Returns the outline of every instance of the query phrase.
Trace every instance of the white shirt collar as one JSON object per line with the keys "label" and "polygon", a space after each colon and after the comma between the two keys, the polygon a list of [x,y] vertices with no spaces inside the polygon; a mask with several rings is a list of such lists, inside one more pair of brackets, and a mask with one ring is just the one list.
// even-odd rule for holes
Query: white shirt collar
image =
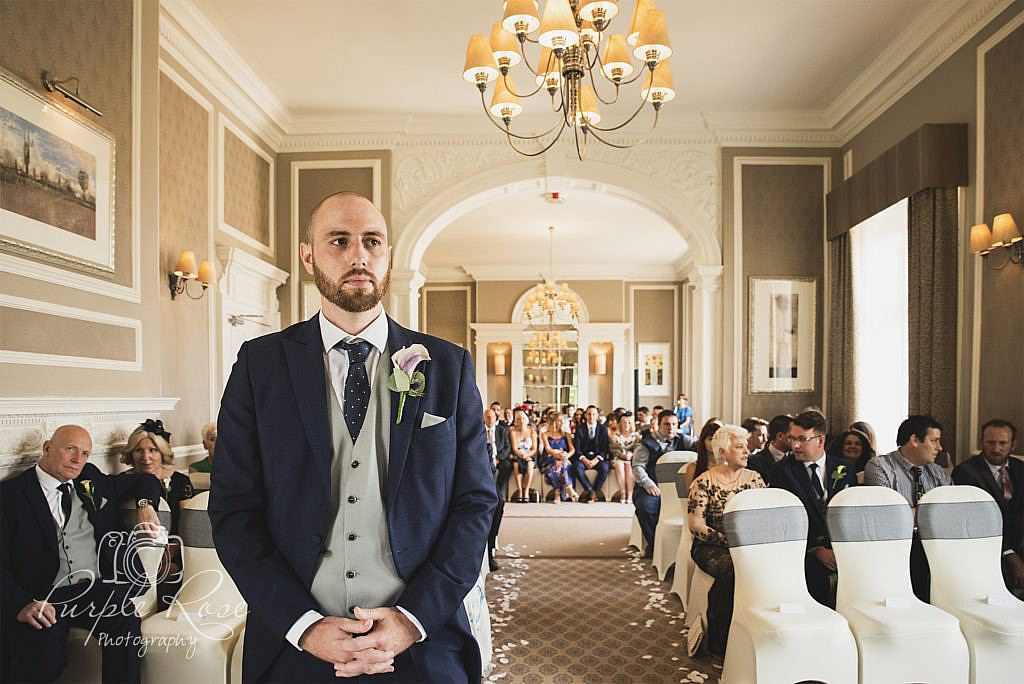
{"label": "white shirt collar", "polygon": [[340,341],[347,341],[355,337],[359,338],[368,342],[381,353],[385,352],[387,346],[388,332],[388,324],[386,315],[382,309],[377,318],[364,329],[356,333],[350,333],[336,326],[325,317],[322,311],[318,315],[324,349],[328,354]]}
{"label": "white shirt collar", "polygon": [[768,448],[770,453],[773,457],[776,462],[781,460],[785,456],[786,452],[781,451],[769,443]]}
{"label": "white shirt collar", "polygon": [[55,492],[62,483],[44,470],[39,465],[35,465],[36,473],[40,484],[44,491],[49,492]]}
{"label": "white shirt collar", "polygon": [[809,468],[812,463],[817,464],[818,468],[817,472],[820,476],[823,472],[824,473],[826,457],[826,454],[823,453],[820,458],[815,461],[811,462],[804,462],[805,468]]}

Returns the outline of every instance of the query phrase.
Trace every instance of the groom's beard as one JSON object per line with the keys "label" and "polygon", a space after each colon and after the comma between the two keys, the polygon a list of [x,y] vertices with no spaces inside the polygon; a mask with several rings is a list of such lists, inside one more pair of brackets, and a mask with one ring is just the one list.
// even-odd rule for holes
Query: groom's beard
{"label": "groom's beard", "polygon": [[[325,273],[319,269],[314,258],[312,262],[314,279],[317,288],[324,297],[344,311],[356,313],[369,311],[375,307],[387,293],[390,283],[391,266],[387,271],[382,282],[378,285],[376,278],[370,271],[363,269],[354,269],[344,274],[337,281],[331,281]],[[369,277],[373,286],[368,291],[359,288],[345,287],[345,280],[355,276]]]}

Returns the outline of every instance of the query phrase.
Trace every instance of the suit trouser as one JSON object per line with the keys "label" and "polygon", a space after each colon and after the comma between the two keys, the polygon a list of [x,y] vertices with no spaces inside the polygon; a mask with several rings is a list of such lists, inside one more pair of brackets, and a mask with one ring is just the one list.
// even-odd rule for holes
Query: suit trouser
{"label": "suit trouser", "polygon": [[591,485],[585,474],[587,468],[579,459],[572,459],[570,471],[577,486],[581,487],[587,492],[600,492],[608,476],[610,466],[607,460],[599,460],[593,469],[596,471],[597,475],[594,484]]}
{"label": "suit trouser", "polygon": [[498,504],[493,513],[491,526],[488,538],[488,551],[492,557],[494,554],[497,537],[503,517],[503,513],[505,502],[505,494],[508,482],[512,473],[512,464],[510,459],[505,461],[499,461],[496,473],[496,492],[498,496]]}
{"label": "suit trouser", "polygon": [[910,575],[913,592],[917,598],[926,603],[930,601],[930,570],[925,552],[919,536],[916,529],[911,543],[910,560]]}
{"label": "suit trouser", "polygon": [[116,585],[97,582],[91,586],[86,583],[55,589],[48,599],[56,608],[57,622],[51,627],[38,630],[24,623],[11,621],[5,628],[5,639],[11,646],[11,680],[17,682],[53,682],[65,667],[69,630],[72,625],[91,631],[88,638],[97,640],[102,649],[102,681],[106,684],[118,682],[139,682],[141,675],[141,650],[140,623],[133,604],[128,597],[128,585]]}
{"label": "suit trouser", "polygon": [[808,592],[814,600],[821,604],[834,609],[835,605],[835,595],[832,591],[832,583],[831,578],[836,574],[821,563],[813,553],[809,552],[805,554],[805,575]]}
{"label": "suit trouser", "polygon": [[653,554],[655,532],[660,515],[660,496],[649,495],[642,486],[638,485],[634,489],[633,497],[636,515],[647,547],[646,555]]}

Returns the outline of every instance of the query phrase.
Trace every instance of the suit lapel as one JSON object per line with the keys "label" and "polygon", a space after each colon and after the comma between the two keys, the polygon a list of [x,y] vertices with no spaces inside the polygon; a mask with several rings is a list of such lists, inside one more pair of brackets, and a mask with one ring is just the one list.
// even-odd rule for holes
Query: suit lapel
{"label": "suit lapel", "polygon": [[57,546],[57,528],[56,523],[43,495],[40,483],[33,466],[24,476],[22,485],[24,494],[33,513],[43,532],[43,538],[47,540],[47,544],[53,548],[56,553]]}
{"label": "suit lapel", "polygon": [[330,419],[328,414],[322,338],[317,317],[312,317],[303,327],[296,337],[283,339],[288,370],[294,394],[301,418],[319,474],[318,479],[330,497],[332,448],[330,426]]}
{"label": "suit lapel", "polygon": [[974,467],[978,480],[983,483],[990,494],[999,505],[1005,505],[1003,497],[1002,485],[996,480],[983,456],[978,455],[972,465]]}
{"label": "suit lapel", "polygon": [[[413,431],[419,418],[420,399],[407,394],[402,413],[401,421],[397,422],[400,393],[391,391],[391,417],[388,468],[387,503],[395,499],[406,461]],[[389,333],[388,338],[388,352],[392,354],[411,343],[409,331],[396,323],[388,316]],[[422,365],[418,369],[427,374],[427,368]],[[390,376],[392,365],[389,361],[387,371]],[[425,391],[431,391],[429,379]]]}
{"label": "suit lapel", "polygon": [[822,503],[817,494],[811,486],[809,473],[803,462],[793,457],[790,463],[790,475],[795,479],[805,501],[813,506],[815,510],[821,510]]}

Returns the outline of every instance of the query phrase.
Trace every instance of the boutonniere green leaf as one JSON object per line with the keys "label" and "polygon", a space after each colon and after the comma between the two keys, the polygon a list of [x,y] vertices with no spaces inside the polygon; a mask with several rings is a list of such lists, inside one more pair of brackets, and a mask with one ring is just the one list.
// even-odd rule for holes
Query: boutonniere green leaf
{"label": "boutonniere green leaf", "polygon": [[81,480],[80,483],[83,494],[87,497],[94,510],[98,509],[94,498],[94,488],[91,480]]}
{"label": "boutonniere green leaf", "polygon": [[418,397],[424,396],[425,388],[425,374],[415,368],[422,362],[431,360],[428,351],[422,344],[414,344],[407,347],[401,348],[392,355],[393,369],[388,381],[388,387],[391,391],[399,393],[399,400],[395,423],[399,424],[402,419],[404,407],[407,395]]}
{"label": "boutonniere green leaf", "polygon": [[166,477],[161,482],[164,494],[164,499],[169,499],[170,492],[171,488],[171,477]]}
{"label": "boutonniere green leaf", "polygon": [[845,465],[839,465],[834,471],[832,475],[832,479],[835,483],[839,481],[846,477],[847,470]]}

